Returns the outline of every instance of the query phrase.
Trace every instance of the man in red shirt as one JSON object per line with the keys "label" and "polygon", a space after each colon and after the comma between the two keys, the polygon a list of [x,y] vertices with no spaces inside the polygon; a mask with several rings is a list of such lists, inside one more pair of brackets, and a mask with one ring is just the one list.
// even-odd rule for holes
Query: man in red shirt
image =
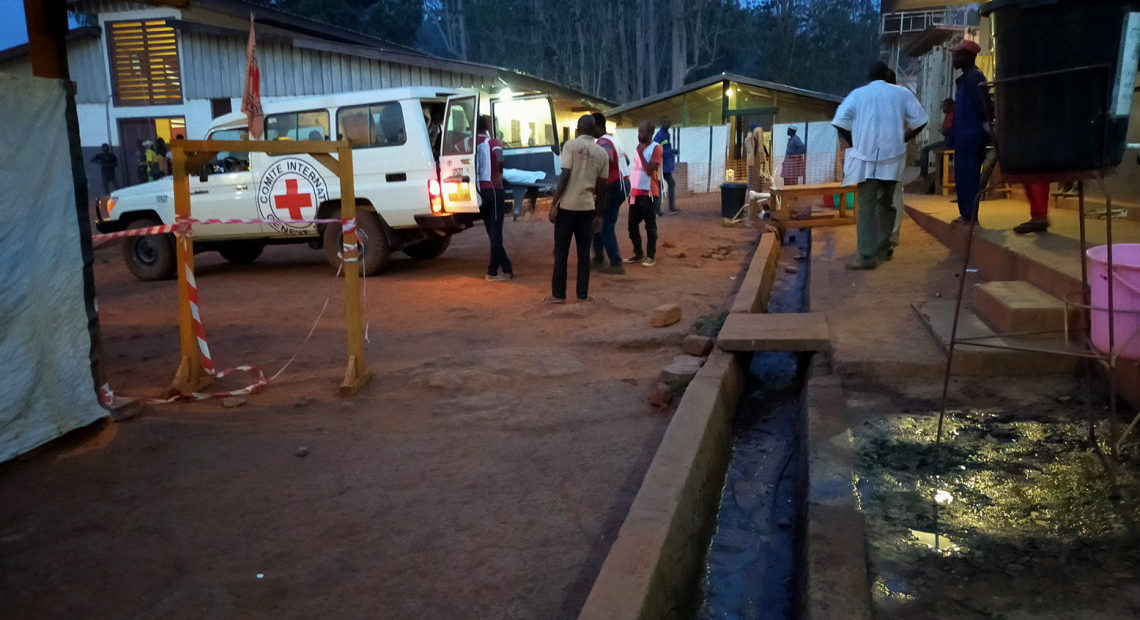
{"label": "man in red shirt", "polygon": [[[641,263],[645,268],[656,265],[655,259],[657,236],[655,199],[660,196],[659,173],[663,157],[663,150],[661,145],[652,142],[653,124],[647,120],[640,123],[638,131],[638,144],[631,168],[631,201],[628,219],[628,231],[634,250],[633,256],[624,262],[629,263]],[[640,229],[641,222],[645,222],[646,238],[646,252],[643,256]]]}
{"label": "man in red shirt", "polygon": [[[502,163],[503,155],[501,145],[495,150],[498,141],[490,137],[491,120],[487,115],[481,115],[477,120],[476,157],[476,169],[478,185],[481,201],[480,210],[490,242],[490,260],[485,277],[487,281],[509,281],[513,279],[513,267],[503,245],[503,225],[505,213],[505,196],[502,189]],[[498,169],[498,186],[495,180],[495,170]]]}
{"label": "man in red shirt", "polygon": [[[605,150],[609,159],[605,208],[603,212],[602,230],[594,235],[593,244],[593,265],[603,273],[625,274],[616,234],[616,225],[622,204],[625,200],[626,194],[619,164],[619,157],[623,156],[610,134],[606,133],[606,117],[601,113],[592,113],[596,125],[594,133],[596,144]],[[610,261],[609,267],[604,265],[603,248]]]}

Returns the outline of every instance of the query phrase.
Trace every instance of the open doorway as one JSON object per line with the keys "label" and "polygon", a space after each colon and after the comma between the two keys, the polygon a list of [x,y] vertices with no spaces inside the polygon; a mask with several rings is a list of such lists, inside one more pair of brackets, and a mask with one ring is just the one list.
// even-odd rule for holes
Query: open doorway
{"label": "open doorway", "polygon": [[118,119],[119,141],[120,181],[125,185],[132,185],[146,181],[145,149],[140,145],[145,142],[152,142],[161,138],[167,143],[179,136],[186,139],[185,117],[166,117],[164,118],[140,118]]}

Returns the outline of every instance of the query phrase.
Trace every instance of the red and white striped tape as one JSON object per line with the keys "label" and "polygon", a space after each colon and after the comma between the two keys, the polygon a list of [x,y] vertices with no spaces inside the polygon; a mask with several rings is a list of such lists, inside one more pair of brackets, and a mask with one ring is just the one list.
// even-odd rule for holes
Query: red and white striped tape
{"label": "red and white striped tape", "polygon": [[355,244],[351,244],[344,241],[350,233],[355,235],[356,229],[356,220],[354,218],[344,220],[342,227],[342,258],[343,262],[356,262],[358,258],[357,248]]}
{"label": "red and white striped tape", "polygon": [[192,267],[186,260],[183,265],[188,287],[188,295],[195,336],[197,340],[203,369],[211,376],[216,374],[206,338],[198,304],[198,291]]}
{"label": "red and white striped tape", "polygon": [[206,219],[178,218],[174,224],[156,226],[92,235],[92,242],[97,243],[110,240],[138,236],[142,236],[171,233],[180,234],[192,233],[193,225],[262,224],[278,224],[297,225],[343,223],[343,220],[335,219],[314,219],[310,220],[298,219]]}
{"label": "red and white striped tape", "polygon": [[[218,372],[214,366],[198,305],[198,289],[191,265],[188,259],[183,265],[188,285],[188,295],[195,334],[204,371],[217,380],[235,372],[256,372],[257,381],[239,389],[221,392],[193,392],[164,399],[143,398],[136,401],[147,404],[164,404],[182,400],[206,400],[258,393],[289,366],[296,357],[297,353],[271,378],[267,379],[259,367],[246,365],[234,367]],[[356,229],[356,219],[275,220],[215,219],[199,220],[179,217],[175,224],[145,228],[93,236],[93,242],[123,237],[170,233],[183,234],[190,232],[192,224],[276,223],[306,224],[311,223],[342,223],[344,234],[354,233]],[[106,382],[100,389],[100,400],[105,406],[112,407],[116,395]],[[343,244],[343,262],[354,262],[358,260],[357,247],[351,244]],[[301,344],[302,348],[317,327],[315,322]],[[317,318],[319,322],[331,298],[331,292]],[[367,341],[367,324],[364,335]],[[339,278],[340,268],[334,278]]]}
{"label": "red and white striped tape", "polygon": [[164,225],[133,229],[110,233],[100,234],[92,236],[92,242],[98,242],[129,237],[173,233],[181,234],[185,228],[182,224],[176,223],[169,225]]}

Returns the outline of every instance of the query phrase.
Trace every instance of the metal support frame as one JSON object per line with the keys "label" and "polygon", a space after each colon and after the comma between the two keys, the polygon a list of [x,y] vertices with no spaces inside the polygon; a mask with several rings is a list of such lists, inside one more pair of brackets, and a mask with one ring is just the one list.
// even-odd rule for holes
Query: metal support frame
{"label": "metal support frame", "polygon": [[[1105,353],[1098,351],[1091,341],[1091,331],[1087,330],[1083,350],[1047,351],[1054,354],[1074,356],[1092,360],[1100,364],[1108,376],[1110,435],[1112,439],[1110,449],[1115,457],[1129,432],[1140,422],[1139,413],[1123,433],[1118,432],[1116,393],[1116,364],[1117,356],[1115,332],[1114,285],[1113,279],[1112,218],[1106,219],[1107,267],[1109,273],[1107,314],[1109,338],[1109,352]],[[1083,170],[1027,176],[1027,180],[1038,176],[1042,180],[1076,180],[1078,184],[1078,207],[1080,223],[1080,255],[1082,286],[1081,294],[1082,306],[1091,313],[1087,252],[1088,248],[1085,221],[1085,201],[1084,180],[1090,177],[1096,178],[1104,191],[1107,212],[1111,213],[1111,193],[1103,182],[1108,166],[1108,133],[1110,124],[1109,101],[1103,104],[1104,131],[1100,168],[1094,171]],[[965,254],[959,274],[959,283],[947,356],[936,438],[936,447],[941,444],[954,353],[957,343],[1000,349],[1046,352],[1039,349],[973,342],[973,338],[957,338],[957,332],[981,197],[988,190],[990,183],[986,187],[982,187],[974,198],[974,219],[970,222]],[[980,84],[979,88],[986,89],[998,84],[1089,71],[1104,71],[1107,76],[1106,98],[1112,91],[1111,83],[1112,77],[1111,65],[1101,64],[1032,74]],[[1093,440],[1091,404],[1086,398],[1090,427],[1090,440]],[[1066,309],[1066,341],[1068,337],[1068,313]]]}
{"label": "metal support frame", "polygon": [[[188,170],[197,170],[220,152],[229,151],[265,153],[271,155],[308,154],[340,179],[341,219],[356,220],[356,205],[352,151],[348,141],[199,141],[177,140],[171,142],[175,215],[178,220],[191,217]],[[190,234],[181,234],[176,237],[181,361],[169,392],[175,395],[201,391],[212,383],[213,378],[201,365],[201,351],[195,333],[189,300],[190,292],[187,274],[193,272],[193,240]],[[342,396],[354,394],[369,381],[370,375],[364,354],[358,258],[358,238],[354,227],[344,231],[345,260],[347,361],[345,377],[337,392]]]}

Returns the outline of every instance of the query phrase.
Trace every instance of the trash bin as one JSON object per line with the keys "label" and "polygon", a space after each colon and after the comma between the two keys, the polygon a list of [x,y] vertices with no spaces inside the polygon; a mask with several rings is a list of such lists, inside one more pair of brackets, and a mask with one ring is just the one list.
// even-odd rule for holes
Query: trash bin
{"label": "trash bin", "polygon": [[[1123,157],[1137,59],[1135,40],[1140,34],[1140,20],[1131,23],[1129,45],[1121,46],[1127,15],[1139,2],[1119,0],[995,0],[982,6],[980,14],[992,16],[995,53],[995,133],[1001,167],[1006,174],[1019,175],[1071,172],[1085,173],[1118,165]],[[1118,72],[1122,55],[1131,56],[1125,59],[1125,71]],[[1105,104],[1109,107],[1106,133]]]}
{"label": "trash bin", "polygon": [[746,183],[726,182],[721,185],[721,202],[722,216],[729,219],[734,218],[746,202],[747,198],[748,185]]}

